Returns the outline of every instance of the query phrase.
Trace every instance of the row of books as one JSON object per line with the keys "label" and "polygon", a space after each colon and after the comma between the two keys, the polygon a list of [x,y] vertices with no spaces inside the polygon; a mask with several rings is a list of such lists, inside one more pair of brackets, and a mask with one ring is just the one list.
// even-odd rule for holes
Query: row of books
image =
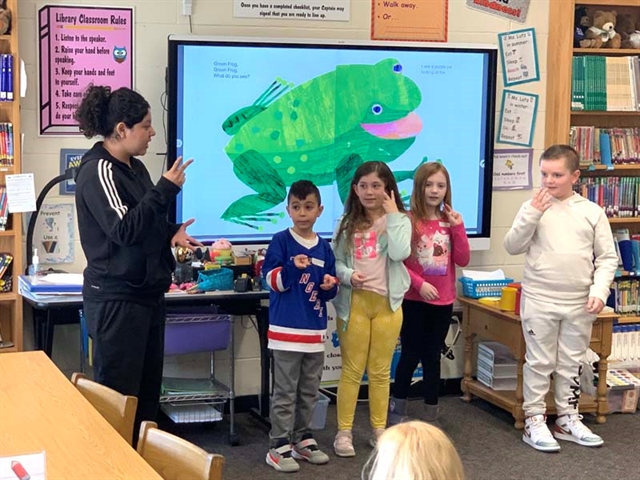
{"label": "row of books", "polygon": [[622,271],[627,272],[633,275],[640,275],[640,234],[631,235],[629,229],[625,228],[621,229],[617,229],[613,232],[616,243],[616,249],[619,261],[619,267]]}
{"label": "row of books", "polygon": [[636,177],[619,177],[582,177],[574,187],[575,191],[584,197],[601,206],[605,211],[607,217],[614,218],[621,218],[640,217],[640,178]]}
{"label": "row of books", "polygon": [[621,278],[615,280],[612,289],[615,301],[614,309],[618,313],[626,315],[640,315],[640,279],[636,278]]}
{"label": "row of books", "polygon": [[13,67],[13,61],[14,63],[13,55],[9,54],[2,54],[0,57],[0,101],[12,101],[14,97]]}
{"label": "row of books", "polygon": [[8,122],[0,122],[0,166],[12,166],[14,162],[13,124]]}
{"label": "row of books", "polygon": [[640,57],[636,56],[620,57],[596,56],[573,56],[571,109],[575,111],[587,110],[592,111],[640,111]]}
{"label": "row of books", "polygon": [[11,272],[9,268],[13,260],[13,256],[9,253],[0,253],[0,293],[6,293],[12,291],[12,280]]}
{"label": "row of books", "polygon": [[632,164],[640,164],[640,128],[599,128],[592,126],[575,126],[570,128],[570,144],[579,153],[581,165],[591,165],[596,164],[609,165]]}
{"label": "row of books", "polygon": [[0,186],[0,231],[5,231],[7,226],[9,213],[8,210],[8,199],[7,195],[6,186]]}

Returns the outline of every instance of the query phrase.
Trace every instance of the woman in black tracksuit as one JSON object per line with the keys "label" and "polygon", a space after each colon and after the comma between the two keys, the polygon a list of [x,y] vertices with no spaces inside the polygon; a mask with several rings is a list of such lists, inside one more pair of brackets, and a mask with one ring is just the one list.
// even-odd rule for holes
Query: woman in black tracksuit
{"label": "woman in black tracksuit", "polygon": [[124,394],[139,397],[134,434],[135,440],[141,420],[154,420],[157,413],[161,386],[163,362],[165,312],[164,294],[169,288],[175,263],[170,246],[194,247],[201,244],[186,234],[186,228],[193,220],[177,225],[167,221],[168,209],[185,182],[185,170],[192,160],[184,163],[179,158],[154,186],[146,167],[135,156],[144,155],[155,132],[151,123],[150,105],[140,94],[127,88],[121,88],[112,92],[108,87],[90,86],[74,116],[87,139],[99,135],[105,139],[98,142],[83,156],[76,180],[76,202],[80,240],[88,263],[84,272],[83,309],[94,347],[93,358],[95,380]]}

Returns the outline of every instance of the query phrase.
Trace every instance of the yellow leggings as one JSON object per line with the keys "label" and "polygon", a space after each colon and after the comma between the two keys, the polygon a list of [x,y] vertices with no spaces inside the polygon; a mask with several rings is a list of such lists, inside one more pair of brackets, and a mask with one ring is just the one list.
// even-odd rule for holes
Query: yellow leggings
{"label": "yellow leggings", "polygon": [[382,428],[386,427],[390,379],[390,370],[392,358],[402,325],[402,308],[394,312],[390,308],[388,298],[373,292],[362,290],[354,290],[351,300],[351,310],[346,332],[343,328],[344,321],[338,317],[337,324],[342,361],[342,369],[338,387],[337,400],[338,430],[348,430],[352,429],[359,390],[365,369],[368,374],[370,422],[372,428]]}

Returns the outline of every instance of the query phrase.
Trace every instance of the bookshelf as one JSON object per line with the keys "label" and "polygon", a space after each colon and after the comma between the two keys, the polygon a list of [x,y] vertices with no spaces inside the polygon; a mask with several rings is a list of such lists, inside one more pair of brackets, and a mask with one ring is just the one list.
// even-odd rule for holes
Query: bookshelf
{"label": "bookshelf", "polygon": [[[5,230],[0,232],[0,253],[7,253],[14,257],[8,269],[8,277],[11,282],[11,291],[0,293],[0,334],[5,345],[10,342],[14,346],[0,348],[0,353],[19,351],[23,349],[23,317],[21,297],[17,294],[18,284],[18,277],[23,271],[22,219],[20,214],[10,214]],[[20,73],[18,38],[18,0],[7,0],[7,7],[11,12],[12,16],[11,29],[7,34],[0,36],[0,54],[13,54],[13,101],[0,101],[0,122],[12,123],[13,128],[13,164],[0,164],[0,186],[6,185],[5,175],[21,173],[20,96]]]}
{"label": "bookshelf", "polygon": [[[569,143],[571,127],[593,127],[605,129],[616,128],[640,128],[640,112],[634,111],[572,110],[572,90],[574,57],[619,57],[640,56],[640,50],[603,48],[599,49],[575,48],[573,42],[573,30],[575,6],[583,6],[587,8],[587,13],[591,16],[595,10],[615,10],[619,13],[635,13],[640,16],[640,0],[550,0],[549,9],[549,31],[547,61],[548,78],[547,83],[545,144]],[[604,179],[608,177],[640,177],[640,164],[614,164],[613,166],[595,165],[581,169],[581,177]],[[621,218],[610,218],[610,223],[613,230],[628,229],[631,234],[640,234],[640,216]],[[640,323],[640,316],[625,316],[620,318],[619,323]]]}

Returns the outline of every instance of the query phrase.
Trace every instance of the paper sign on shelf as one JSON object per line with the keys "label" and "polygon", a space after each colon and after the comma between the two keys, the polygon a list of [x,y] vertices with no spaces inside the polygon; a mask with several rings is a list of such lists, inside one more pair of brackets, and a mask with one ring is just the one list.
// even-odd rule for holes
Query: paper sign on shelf
{"label": "paper sign on shelf", "polygon": [[6,175],[5,179],[6,183],[6,190],[9,213],[31,212],[36,210],[36,200],[34,178],[34,173],[23,173],[25,174]]}

